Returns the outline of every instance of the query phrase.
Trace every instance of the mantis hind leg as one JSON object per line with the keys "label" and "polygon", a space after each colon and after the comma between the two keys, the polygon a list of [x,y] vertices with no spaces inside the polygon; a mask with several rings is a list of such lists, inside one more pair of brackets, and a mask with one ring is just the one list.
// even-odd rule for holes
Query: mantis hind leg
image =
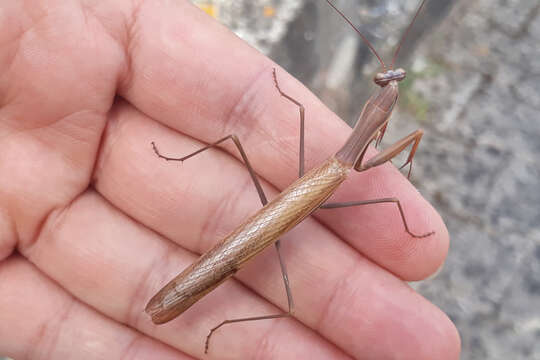
{"label": "mantis hind leg", "polygon": [[[228,324],[241,322],[282,318],[292,316],[294,312],[294,302],[291,291],[286,266],[280,251],[281,243],[279,239],[275,244],[275,246],[279,262],[287,297],[288,304],[288,308],[287,312],[276,314],[227,320],[226,320],[210,330],[205,342],[205,353],[208,352],[210,339],[214,332],[224,325]],[[302,177],[304,173],[304,128],[305,108],[300,102],[283,92],[280,87],[277,78],[275,69],[273,69],[273,76],[274,84],[280,95],[282,96],[294,104],[298,106],[299,111],[300,123],[299,159],[299,177]],[[261,201],[264,206],[267,202],[266,197],[261,196]],[[237,144],[241,153],[244,151],[240,149],[239,142]],[[248,165],[247,155],[244,160]],[[256,178],[253,171],[252,178]],[[247,169],[251,169],[249,165]]]}
{"label": "mantis hind leg", "polygon": [[[291,316],[294,311],[294,303],[288,277],[287,270],[280,251],[281,241],[277,240],[275,245],[286,292],[288,304],[288,308],[287,312],[276,314],[226,320],[211,329],[205,340],[205,353],[208,352],[210,339],[214,332],[224,325],[234,323],[250,321],[281,318]],[[255,172],[237,136],[233,134],[231,134],[194,152],[182,157],[171,157],[161,154],[154,142],[152,142],[153,149],[157,156],[167,161],[184,161],[204,151],[217,146],[221,143],[229,139],[233,141],[241,155],[251,177],[260,199],[263,206],[269,203]],[[299,107],[300,119],[300,140],[299,163],[299,177],[303,176],[304,172],[304,106],[299,102],[283,92],[280,88],[277,80],[275,68],[273,74],[274,83],[280,95],[292,102]]]}

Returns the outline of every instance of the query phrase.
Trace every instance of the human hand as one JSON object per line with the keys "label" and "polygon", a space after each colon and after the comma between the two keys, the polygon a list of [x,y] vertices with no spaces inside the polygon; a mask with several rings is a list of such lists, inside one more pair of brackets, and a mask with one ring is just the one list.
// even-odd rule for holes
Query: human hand
{"label": "human hand", "polygon": [[[226,152],[212,150],[178,165],[157,159],[149,143],[154,140],[163,152],[179,156],[234,132],[239,137],[270,199],[297,177],[298,110],[279,96],[271,80],[271,70],[275,65],[188,2],[106,2],[88,3],[45,0],[39,2],[4,2],[2,12],[0,158],[0,353],[15,358],[203,358],[204,340],[210,328],[227,318],[270,314],[286,308],[286,298],[273,248],[257,257],[235,276],[172,322],[157,327],[143,311],[147,301],[165,283],[261,206],[248,174],[232,144],[225,145]],[[436,231],[434,236],[417,240],[406,234],[395,206],[387,205],[319,211],[283,238],[283,255],[288,267],[296,309],[295,318],[228,325],[215,334],[207,358],[226,359],[276,358],[343,359],[458,359],[460,342],[454,326],[443,313],[408,287],[404,281],[424,279],[440,267],[448,249],[448,234],[439,216],[391,164],[351,177],[336,194],[335,201],[370,199],[391,196],[399,197],[413,232]],[[280,86],[306,106],[306,159],[307,170],[338,150],[351,130],[294,79],[278,68]]]}

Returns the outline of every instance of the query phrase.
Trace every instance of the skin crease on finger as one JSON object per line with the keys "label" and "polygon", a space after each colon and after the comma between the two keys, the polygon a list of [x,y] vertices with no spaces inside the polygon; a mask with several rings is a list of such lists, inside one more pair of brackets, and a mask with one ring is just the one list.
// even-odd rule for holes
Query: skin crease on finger
{"label": "skin crease on finger", "polygon": [[[3,73],[0,139],[3,151],[0,155],[1,173],[11,175],[0,182],[1,215],[8,220],[0,220],[1,249],[18,247],[41,270],[72,293],[75,283],[64,282],[58,270],[67,257],[59,257],[59,264],[49,262],[46,255],[32,255],[34,247],[44,249],[53,244],[43,240],[41,230],[47,228],[54,235],[56,215],[69,207],[86,188],[92,176],[102,196],[134,218],[135,210],[121,200],[140,196],[136,191],[123,194],[121,178],[142,187],[117,161],[118,169],[108,168],[115,157],[121,154],[121,137],[106,115],[116,95],[122,96],[144,113],[176,130],[207,142],[231,132],[243,135],[248,154],[257,164],[257,171],[272,185],[281,189],[293,179],[296,166],[292,152],[283,150],[296,148],[297,137],[295,109],[287,108],[276,94],[268,75],[273,64],[186,2],[139,2],[134,9],[131,3],[111,2],[78,9],[65,2],[48,3],[42,14],[29,4],[30,12],[12,8],[8,20],[20,24],[20,34],[5,34],[6,38],[17,38],[15,49],[2,54]],[[440,237],[425,243],[426,247],[398,242],[397,264],[384,264],[385,257],[395,249],[392,233],[382,235],[383,242],[374,238],[375,249],[386,254],[375,254],[355,243],[353,233],[366,230],[353,228],[341,234],[349,244],[402,278],[420,278],[436,269],[446,254],[447,238],[432,209],[431,214],[417,226],[441,229]],[[308,168],[329,153],[320,149],[330,149],[341,142],[349,130],[335,119],[327,109],[282,70],[278,70],[287,89],[304,102],[310,111],[308,121],[314,134],[307,137]],[[162,228],[165,222],[155,224],[155,230],[171,239],[178,239],[181,232],[172,219],[178,221],[179,213],[171,211],[175,193],[170,193],[159,214],[174,226]],[[178,167],[171,166],[161,180],[169,184],[179,180]],[[454,359],[460,344],[454,333],[446,345],[454,350],[444,355]],[[356,180],[342,192],[360,199]],[[181,212],[184,221],[189,222],[195,202]],[[437,315],[436,319],[444,329],[440,333],[450,333],[449,324]],[[115,185],[106,181],[115,171],[120,174],[124,173]],[[335,220],[335,215],[320,215],[325,226]],[[398,269],[419,268],[426,259],[428,264],[415,273],[407,273]],[[150,152],[147,167],[160,166]],[[149,141],[139,133],[140,142],[130,143],[136,147]],[[354,346],[354,332],[342,345]],[[26,24],[16,14],[27,13],[30,19]],[[385,181],[389,171],[380,169],[379,176]],[[169,268],[167,273],[156,275],[164,279],[175,272]],[[218,239],[209,231],[207,244]],[[406,185],[412,201],[416,195],[410,186]],[[218,68],[214,66],[216,57],[223,62]],[[89,301],[84,293],[78,294],[84,302]],[[208,197],[209,207],[217,199]],[[215,224],[215,228],[231,226],[227,224]],[[133,26],[123,28],[122,21]],[[133,148],[124,153],[133,156]],[[71,271],[82,277],[83,271]],[[164,327],[160,334],[166,333],[170,328]],[[134,167],[142,165],[126,161]],[[222,186],[209,183],[214,189]],[[145,204],[155,211],[154,204]],[[386,191],[384,187],[371,192]],[[167,137],[163,134],[153,140]]]}
{"label": "skin crease on finger", "polygon": [[[75,299],[36,268],[17,254],[0,263],[0,279],[4,279],[0,284],[0,309],[11,309],[2,313],[0,324],[0,346],[4,355],[17,359],[92,359],[151,358],[185,360],[194,359],[164,344],[149,338],[98,313]],[[34,301],[37,297],[41,301]]]}

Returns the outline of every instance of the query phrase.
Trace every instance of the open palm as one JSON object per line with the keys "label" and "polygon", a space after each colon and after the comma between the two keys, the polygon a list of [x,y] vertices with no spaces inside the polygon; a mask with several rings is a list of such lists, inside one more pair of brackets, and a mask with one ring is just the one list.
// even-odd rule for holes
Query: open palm
{"label": "open palm", "polygon": [[[173,321],[156,327],[142,310],[149,298],[171,278],[261,206],[256,192],[232,144],[223,145],[224,151],[212,150],[178,165],[157,159],[149,143],[154,140],[165,154],[182,155],[229,134],[238,135],[270,199],[292,182],[297,174],[298,122],[297,109],[278,95],[271,80],[274,64],[186,1],[110,2],[44,0],[1,3],[0,91],[0,353],[19,359],[49,358],[106,359],[131,358],[182,359],[202,358],[207,331],[224,319],[269,314],[286,308],[287,304],[274,249],[267,250],[229,281]],[[418,232],[435,231],[435,236],[415,240],[404,231],[399,214],[393,204],[319,211],[283,238],[283,256],[288,265],[296,309],[295,318],[228,325],[215,334],[207,359],[458,359],[460,342],[454,326],[443,313],[408,287],[404,281],[423,279],[441,267],[448,248],[448,234],[439,216],[391,164],[350,178],[336,194],[335,201],[399,196],[411,228]],[[281,88],[306,105],[306,157],[308,169],[336,151],[351,130],[295,80],[278,67]]]}

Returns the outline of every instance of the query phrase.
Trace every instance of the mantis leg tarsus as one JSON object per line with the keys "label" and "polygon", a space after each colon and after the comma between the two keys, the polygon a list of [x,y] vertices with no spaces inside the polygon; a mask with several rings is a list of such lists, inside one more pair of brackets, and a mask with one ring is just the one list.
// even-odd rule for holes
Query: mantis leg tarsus
{"label": "mantis leg tarsus", "polygon": [[395,203],[397,206],[406,232],[411,236],[415,238],[424,238],[432,235],[436,232],[433,231],[422,234],[416,234],[410,231],[408,224],[405,217],[404,212],[399,199],[394,197],[390,198],[383,198],[370,200],[356,201],[346,202],[328,203],[324,204],[319,208],[326,209],[332,209],[337,208],[357,206],[373,204],[384,203]]}

